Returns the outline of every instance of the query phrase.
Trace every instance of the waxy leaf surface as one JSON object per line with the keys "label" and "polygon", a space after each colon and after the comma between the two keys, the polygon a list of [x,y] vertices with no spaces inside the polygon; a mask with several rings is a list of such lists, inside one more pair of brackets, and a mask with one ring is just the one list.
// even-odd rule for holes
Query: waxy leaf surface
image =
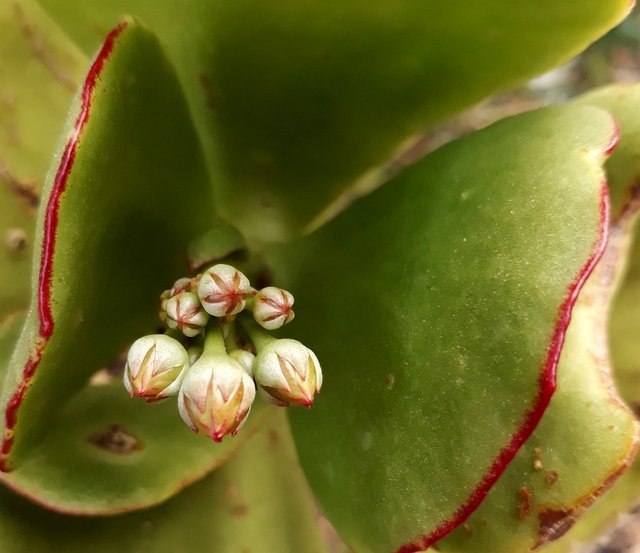
{"label": "waxy leaf surface", "polygon": [[[514,553],[530,551],[534,547],[564,534],[591,503],[612,485],[632,461],[637,447],[638,431],[634,416],[618,397],[613,387],[608,347],[607,320],[609,305],[627,258],[631,227],[637,211],[637,180],[640,175],[640,119],[636,116],[640,103],[640,87],[623,87],[615,86],[588,94],[576,100],[576,104],[597,106],[608,110],[620,126],[621,140],[605,166],[611,203],[609,238],[606,251],[581,293],[573,312],[558,368],[558,388],[541,423],[480,507],[463,527],[437,545],[442,552],[476,552]],[[637,328],[640,303],[630,303],[636,317],[633,328]]]}
{"label": "waxy leaf surface", "polygon": [[306,239],[272,252],[276,275],[296,296],[297,319],[290,330],[316,351],[325,372],[325,386],[312,410],[290,413],[303,466],[326,513],[349,545],[362,552],[413,552],[426,548],[462,523],[484,497],[538,423],[554,391],[556,366],[576,295],[604,248],[608,203],[601,164],[615,144],[616,128],[609,114],[595,108],[546,109],[511,118],[440,149]]}
{"label": "waxy leaf surface", "polygon": [[262,239],[277,238],[299,231],[369,170],[387,161],[403,141],[422,130],[426,125],[442,119],[496,91],[512,86],[569,58],[621,19],[629,8],[628,0],[538,0],[535,4],[497,0],[446,3],[436,0],[331,1],[321,0],[187,0],[95,0],[79,2],[72,0],[42,0],[42,4],[87,51],[92,51],[119,17],[130,12],[158,32],[177,68],[208,155],[210,170],[220,176],[216,181],[221,208],[234,224]]}
{"label": "waxy leaf surface", "polygon": [[176,79],[155,38],[131,20],[111,33],[94,61],[72,111],[61,152],[55,159],[45,187],[38,221],[33,293],[26,325],[8,369],[0,401],[4,425],[2,463],[4,469],[13,468],[48,427],[56,410],[84,385],[90,375],[113,360],[139,335],[155,331],[159,293],[185,272],[187,244],[192,237],[206,228],[213,217],[210,187],[194,131]]}
{"label": "waxy leaf surface", "polygon": [[584,287],[575,306],[558,367],[558,388],[540,424],[475,513],[449,537],[438,542],[438,551],[445,553],[465,552],[524,553],[561,536],[568,531],[585,509],[613,485],[632,462],[638,446],[638,428],[634,415],[618,396],[613,386],[607,346],[606,313],[620,259],[620,223],[615,221],[605,254]]}
{"label": "waxy leaf surface", "polygon": [[35,219],[45,173],[62,129],[69,105],[85,65],[85,57],[64,35],[35,2],[27,0],[0,3],[0,320],[15,309],[26,308],[29,302]]}
{"label": "waxy leaf surface", "polygon": [[[238,553],[246,551],[253,553],[295,552],[324,553],[326,549],[319,535],[316,510],[305,481],[297,463],[295,452],[283,413],[271,408],[265,423],[254,437],[238,448],[237,452],[223,467],[161,506],[121,516],[93,518],[66,517],[42,509],[4,490],[0,490],[0,550],[13,553],[76,553],[89,550],[95,553],[112,553],[117,550],[135,553],[169,553],[199,551]],[[125,458],[121,463],[125,467],[127,463]]]}
{"label": "waxy leaf surface", "polygon": [[166,500],[226,461],[238,445],[251,438],[258,428],[264,426],[262,410],[257,406],[240,434],[235,439],[228,437],[219,445],[204,436],[195,436],[179,416],[175,398],[150,406],[139,400],[128,398],[119,379],[115,384],[87,387],[69,402],[58,416],[50,419],[52,429],[41,443],[29,450],[27,458],[17,469],[0,477],[5,485],[36,503],[58,512],[76,515],[105,515],[145,508]]}
{"label": "waxy leaf surface", "polygon": [[[609,318],[609,337],[614,381],[620,394],[636,413],[640,399],[640,345],[637,332],[640,315],[640,243],[635,237],[635,244],[631,247],[632,235],[637,234],[638,184],[640,177],[640,119],[637,114],[640,103],[640,86],[617,86],[603,88],[581,97],[578,101],[583,104],[599,106],[611,112],[619,123],[621,131],[621,142],[607,162],[606,167],[612,198],[612,220],[618,222],[617,233],[613,227],[611,239],[618,235],[620,263],[627,261],[626,266],[619,267],[615,275],[619,289],[613,303]],[[550,546],[548,550],[554,553],[571,553],[578,542],[592,542],[598,535],[617,522],[620,514],[628,511],[640,501],[640,464],[637,459],[631,468],[615,483],[614,487],[595,503],[568,533],[565,537]],[[601,447],[610,441],[610,437],[601,439]]]}

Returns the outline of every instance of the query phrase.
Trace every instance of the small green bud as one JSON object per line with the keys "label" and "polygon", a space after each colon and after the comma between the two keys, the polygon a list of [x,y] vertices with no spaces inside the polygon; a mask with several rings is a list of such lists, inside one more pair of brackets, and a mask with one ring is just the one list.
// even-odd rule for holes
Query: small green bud
{"label": "small green bud", "polygon": [[229,265],[223,264],[217,264],[210,268],[202,274],[198,286],[198,295],[205,310],[214,317],[223,317],[237,314],[246,307],[246,298],[253,290],[247,277],[241,272]]}
{"label": "small green bud", "polygon": [[247,374],[253,378],[253,370],[256,357],[250,352],[245,350],[237,349],[228,354],[233,359],[239,362],[239,363],[247,373]]}
{"label": "small green bud", "polygon": [[316,355],[308,348],[298,341],[291,339],[278,339],[269,342],[259,349],[254,366],[254,376],[262,391],[262,395],[270,402],[280,406],[288,406],[293,403],[309,407],[313,404],[315,394],[321,391],[322,379],[322,371]]}
{"label": "small green bud", "polygon": [[205,353],[191,368],[185,377],[179,392],[178,405],[180,414],[185,423],[195,432],[202,430],[216,442],[220,442],[229,433],[234,436],[245,422],[255,398],[255,383],[239,363],[224,353],[208,354],[205,347]]}
{"label": "small green bud", "polygon": [[283,289],[275,287],[266,287],[257,292],[253,304],[253,314],[256,321],[259,325],[268,330],[274,330],[279,328],[293,320],[295,316],[292,306],[294,302],[294,298],[291,293]]}
{"label": "small green bud", "polygon": [[149,403],[178,393],[182,379],[190,365],[187,352],[180,342],[168,336],[160,334],[146,336],[136,340],[129,350],[124,373],[124,384],[131,396],[145,397]]}
{"label": "small green bud", "polygon": [[180,329],[186,337],[193,337],[201,333],[204,327],[208,323],[209,316],[203,308],[197,295],[192,292],[181,292],[176,295],[168,299],[166,303],[167,325],[172,329]]}

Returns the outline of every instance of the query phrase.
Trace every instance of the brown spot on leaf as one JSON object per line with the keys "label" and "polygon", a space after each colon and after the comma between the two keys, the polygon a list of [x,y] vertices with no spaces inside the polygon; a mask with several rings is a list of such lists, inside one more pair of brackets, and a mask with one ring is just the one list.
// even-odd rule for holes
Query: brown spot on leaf
{"label": "brown spot on leaf", "polygon": [[545,478],[546,485],[550,487],[556,483],[559,477],[559,473],[554,470],[550,470],[552,471],[547,471]]}
{"label": "brown spot on leaf", "polygon": [[463,528],[467,537],[472,537],[474,532],[472,527],[471,527],[469,523],[464,523]]}
{"label": "brown spot on leaf", "polygon": [[394,375],[390,373],[385,376],[385,378],[384,383],[387,390],[389,390],[393,389],[395,382],[395,375]]}
{"label": "brown spot on leaf", "polygon": [[273,448],[277,447],[278,446],[280,442],[280,438],[276,430],[271,429],[270,431],[269,429],[268,435],[269,445]]}
{"label": "brown spot on leaf", "polygon": [[99,448],[114,454],[121,455],[130,454],[143,448],[142,442],[137,438],[127,431],[120,424],[113,424],[105,431],[96,433],[89,437],[89,441],[94,445]]}
{"label": "brown spot on leaf", "polygon": [[563,510],[561,509],[546,508],[539,511],[538,516],[538,536],[535,548],[539,547],[543,544],[561,537],[572,527],[576,520],[577,516],[576,512],[572,509]]}
{"label": "brown spot on leaf", "polygon": [[518,491],[518,496],[519,496],[517,508],[517,513],[518,519],[523,520],[530,514],[532,505],[532,494],[530,490],[527,486],[522,486]]}

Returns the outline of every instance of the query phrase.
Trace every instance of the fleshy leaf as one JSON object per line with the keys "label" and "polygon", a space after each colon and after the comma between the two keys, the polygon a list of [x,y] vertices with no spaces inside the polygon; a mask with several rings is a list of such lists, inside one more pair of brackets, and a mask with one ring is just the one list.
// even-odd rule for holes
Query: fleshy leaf
{"label": "fleshy leaf", "polygon": [[[612,219],[618,222],[618,228],[613,227],[611,240],[618,238],[621,256],[625,256],[638,207],[638,182],[640,175],[640,119],[637,114],[640,103],[640,86],[623,86],[617,85],[604,88],[581,97],[578,101],[585,105],[595,105],[609,110],[618,121],[621,129],[620,145],[606,163],[606,169],[611,190],[612,204]],[[622,284],[613,304],[609,322],[610,345],[614,371],[613,375],[620,393],[636,412],[640,398],[639,371],[640,350],[637,335],[638,320],[640,313],[640,244],[636,239],[634,248],[631,252],[626,274],[619,270],[617,278],[622,279]],[[620,513],[624,513],[637,504],[640,497],[640,465],[637,458],[632,467],[577,523],[566,536],[549,547],[548,551],[554,553],[569,553],[573,550],[575,542],[590,542],[618,519]]]}
{"label": "fleshy leaf", "polygon": [[35,221],[44,176],[65,119],[70,101],[85,65],[85,58],[78,49],[67,41],[66,37],[37,5],[29,0],[17,0],[0,4],[0,320],[16,309],[26,308],[29,301],[30,279]]}
{"label": "fleshy leaf", "polygon": [[3,469],[10,469],[45,430],[56,410],[84,385],[91,373],[106,365],[134,339],[155,329],[159,293],[177,277],[186,274],[186,253],[188,241],[212,224],[213,214],[210,187],[196,138],[179,85],[155,38],[131,20],[118,26],[110,35],[96,57],[74,106],[61,155],[56,158],[45,189],[37,227],[36,262],[31,307],[24,331],[10,365],[0,401],[4,416]]}
{"label": "fleshy leaf", "polygon": [[314,504],[297,463],[292,442],[282,413],[270,409],[268,419],[256,436],[240,447],[229,462],[202,481],[190,487],[174,498],[158,507],[121,516],[93,518],[65,517],[39,508],[0,489],[0,550],[13,553],[25,553],[33,551],[51,551],[57,553],[74,553],[87,550],[97,553],[111,553],[122,550],[132,553],[173,553],[185,551],[199,551],[268,553],[285,552],[324,553],[326,549],[318,533]]}
{"label": "fleshy leaf", "polygon": [[316,0],[163,1],[149,0],[42,0],[42,4],[83,47],[92,49],[101,35],[124,13],[131,13],[155,29],[166,45],[178,70],[209,157],[209,167],[220,174],[218,194],[227,218],[248,233],[263,239],[282,237],[303,228],[368,171],[389,159],[401,143],[430,124],[442,119],[500,89],[507,88],[568,59],[622,18],[629,8],[629,0],[539,0],[534,4],[492,0],[445,7],[439,0],[378,1],[373,7],[370,2],[331,2]]}
{"label": "fleshy leaf", "polygon": [[324,390],[311,411],[290,413],[303,467],[326,513],[347,542],[360,552],[408,553],[424,549],[461,524],[485,496],[538,423],[555,389],[555,370],[576,295],[604,248],[608,203],[601,164],[615,144],[615,126],[609,114],[594,108],[544,109],[512,118],[444,147],[362,201],[320,231],[272,254],[277,276],[296,296],[297,319],[290,330],[316,351],[325,372]]}
{"label": "fleshy leaf", "polygon": [[0,324],[0,379],[4,374],[4,368],[7,366],[15,345],[21,332],[25,319],[26,313],[23,311],[17,311],[5,317],[5,318]]}
{"label": "fleshy leaf", "polygon": [[174,399],[150,407],[143,402],[130,399],[118,380],[117,384],[87,387],[79,393],[51,423],[52,428],[43,441],[29,451],[27,459],[15,470],[0,477],[5,485],[36,503],[58,512],[77,515],[104,515],[140,509],[166,500],[226,461],[238,445],[252,436],[261,425],[264,413],[255,408],[246,426],[236,439],[226,439],[221,445],[195,435],[180,419]]}
{"label": "fleshy leaf", "polygon": [[633,414],[620,399],[613,386],[607,344],[606,316],[609,302],[620,266],[625,262],[619,251],[627,238],[623,230],[629,221],[616,218],[613,222],[606,251],[581,293],[574,309],[558,367],[558,388],[539,426],[523,447],[479,508],[464,525],[438,544],[438,551],[445,553],[483,553],[490,550],[494,553],[525,553],[561,536],[568,531],[585,509],[613,485],[631,463],[638,447],[638,426]]}

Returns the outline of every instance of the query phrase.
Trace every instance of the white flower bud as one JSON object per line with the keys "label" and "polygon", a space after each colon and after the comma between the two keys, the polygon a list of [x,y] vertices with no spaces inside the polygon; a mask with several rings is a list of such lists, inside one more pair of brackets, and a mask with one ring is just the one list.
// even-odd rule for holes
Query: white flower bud
{"label": "white flower bud", "polygon": [[253,314],[256,321],[259,325],[268,330],[274,330],[279,328],[293,320],[295,316],[292,306],[294,302],[294,296],[286,290],[275,287],[267,287],[257,292],[253,305]]}
{"label": "white flower bud", "polygon": [[244,274],[233,267],[225,264],[217,264],[210,268],[202,274],[198,287],[198,295],[205,310],[214,317],[222,317],[237,314],[245,308],[246,302],[246,296],[252,292],[252,288],[248,279]]}
{"label": "white flower bud", "polygon": [[166,304],[167,324],[169,328],[181,330],[186,337],[193,337],[201,333],[201,332],[208,322],[209,316],[203,308],[197,295],[191,292],[182,292],[166,300]]}
{"label": "white flower bud", "polygon": [[146,336],[137,340],[131,347],[128,353],[124,374],[124,384],[131,396],[145,397],[150,402],[174,395],[178,392],[182,379],[190,365],[187,352],[180,342],[168,336],[159,334]]}
{"label": "white flower bud", "polygon": [[174,285],[170,291],[170,296],[172,297],[177,295],[183,292],[189,292],[193,291],[192,288],[192,283],[193,283],[192,279],[187,277],[183,277],[175,281]]}
{"label": "white flower bud", "polygon": [[164,290],[160,296],[160,308],[158,314],[160,320],[163,324],[167,325],[167,317],[166,308],[168,299],[171,297],[171,290]]}
{"label": "white flower bud", "polygon": [[255,384],[239,363],[225,354],[207,354],[205,346],[205,353],[191,368],[185,377],[179,392],[178,405],[180,414],[185,423],[195,432],[202,430],[215,441],[220,442],[226,434],[235,435],[245,422],[255,398]]}
{"label": "white flower bud", "polygon": [[266,394],[266,398],[272,403],[282,406],[288,406],[293,403],[309,407],[313,404],[315,394],[320,392],[322,384],[322,371],[316,355],[308,348],[296,340],[288,339],[280,339],[272,341],[259,350],[254,366],[254,374],[256,381]]}
{"label": "white flower bud", "polygon": [[244,350],[238,349],[233,351],[229,354],[231,358],[239,362],[249,376],[253,377],[253,369],[256,357],[251,352]]}

